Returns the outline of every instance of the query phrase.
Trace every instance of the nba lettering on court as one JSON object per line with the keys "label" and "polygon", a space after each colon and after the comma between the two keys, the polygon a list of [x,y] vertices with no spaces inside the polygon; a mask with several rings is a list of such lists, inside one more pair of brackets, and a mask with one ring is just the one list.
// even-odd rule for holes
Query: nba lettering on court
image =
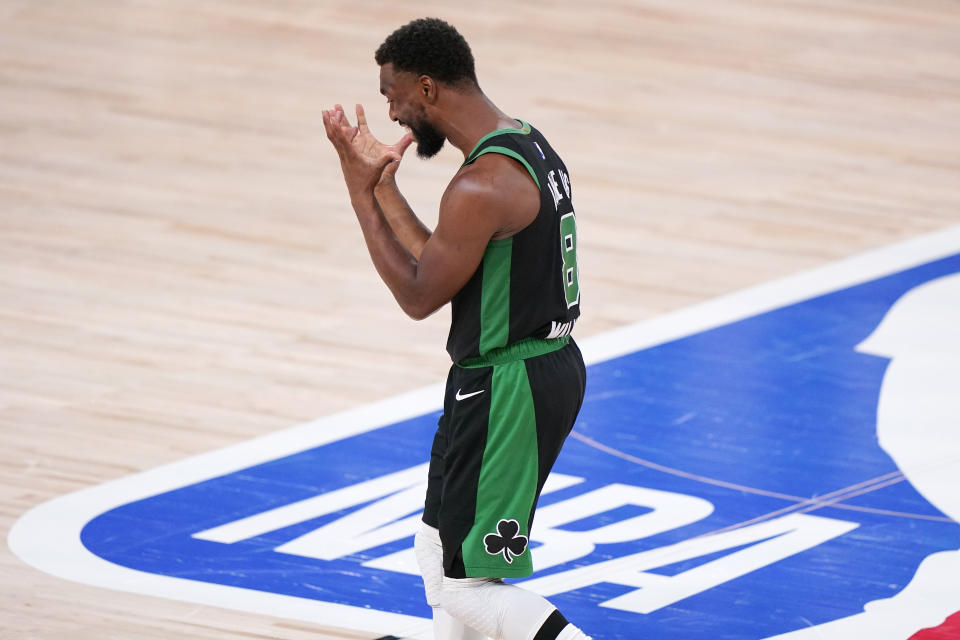
{"label": "nba lettering on court", "polygon": [[[508,519],[484,537],[485,552],[510,560],[529,548],[536,572],[522,585],[547,597],[597,640],[647,638],[730,639],[920,638],[960,609],[960,445],[956,436],[960,368],[960,229],[951,229],[580,342],[589,365],[587,392],[580,418],[545,488],[528,541]],[[53,500],[22,516],[9,537],[13,552],[44,571],[94,585],[277,615],[388,635],[430,639],[429,613],[412,548],[423,504],[430,441],[436,428],[442,391],[438,385]]]}

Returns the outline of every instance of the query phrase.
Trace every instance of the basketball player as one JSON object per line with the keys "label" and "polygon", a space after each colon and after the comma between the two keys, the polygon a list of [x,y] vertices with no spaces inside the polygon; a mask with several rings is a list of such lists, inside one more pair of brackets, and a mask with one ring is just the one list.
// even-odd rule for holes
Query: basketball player
{"label": "basketball player", "polygon": [[[578,413],[584,395],[585,369],[579,349],[569,336],[579,312],[579,285],[576,261],[576,232],[570,182],[565,165],[537,129],[500,111],[479,89],[469,45],[453,27],[438,19],[418,19],[398,29],[376,50],[381,92],[387,98],[390,119],[411,130],[394,145],[384,145],[370,134],[361,105],[356,106],[357,126],[351,126],[340,104],[322,114],[326,133],[338,153],[349,194],[374,266],[405,312],[420,320],[451,301],[453,318],[446,347],[454,363],[448,377],[443,413],[433,443],[422,528],[415,537],[415,551],[423,576],[427,601],[434,610],[434,637],[438,640],[582,640],[588,637],[543,598],[501,580],[529,576],[533,570],[528,540],[537,498]],[[398,189],[394,178],[405,150],[415,140],[419,157],[435,156],[448,139],[466,158],[442,196],[437,226],[432,232],[417,218]]]}

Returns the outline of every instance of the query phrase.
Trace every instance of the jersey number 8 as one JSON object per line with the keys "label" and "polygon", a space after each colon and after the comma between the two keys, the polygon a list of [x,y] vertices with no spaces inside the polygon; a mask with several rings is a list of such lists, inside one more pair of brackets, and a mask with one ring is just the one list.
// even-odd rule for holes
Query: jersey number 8
{"label": "jersey number 8", "polygon": [[577,239],[575,213],[571,212],[562,216],[560,222],[561,253],[563,264],[563,284],[568,308],[579,304],[580,296],[579,277],[577,262]]}

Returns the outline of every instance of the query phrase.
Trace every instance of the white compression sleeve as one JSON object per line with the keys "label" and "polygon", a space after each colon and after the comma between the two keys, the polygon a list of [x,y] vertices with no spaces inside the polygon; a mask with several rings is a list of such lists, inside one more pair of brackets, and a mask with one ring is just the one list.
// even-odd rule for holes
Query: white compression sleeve
{"label": "white compression sleeve", "polygon": [[439,606],[442,587],[443,570],[442,561],[442,547],[438,530],[421,521],[421,526],[415,536],[414,547],[416,557],[421,573],[424,584],[427,603],[434,608]]}
{"label": "white compression sleeve", "polygon": [[496,640],[533,640],[540,628],[555,609],[549,602],[539,595],[496,579],[479,578],[453,579],[444,577],[440,606],[461,621]]}
{"label": "white compression sleeve", "polygon": [[[442,545],[438,530],[423,523],[415,538],[415,552],[423,577],[427,601],[433,609],[434,638],[438,640],[484,640],[489,637],[498,640],[533,640],[555,609],[546,599],[522,588],[507,584],[498,579],[482,578],[454,579],[443,576]],[[590,640],[578,628],[568,624],[556,640]]]}
{"label": "white compression sleeve", "polygon": [[415,536],[414,549],[424,582],[427,603],[433,608],[433,618],[434,638],[438,640],[486,640],[486,636],[464,624],[439,607],[441,598],[443,574],[442,559],[442,547],[438,529],[421,522],[421,528]]}

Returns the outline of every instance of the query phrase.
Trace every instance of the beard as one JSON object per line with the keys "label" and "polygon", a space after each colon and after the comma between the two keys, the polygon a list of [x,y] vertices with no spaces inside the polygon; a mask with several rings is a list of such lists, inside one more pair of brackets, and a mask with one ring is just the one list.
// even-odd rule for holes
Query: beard
{"label": "beard", "polygon": [[433,157],[438,154],[443,147],[446,139],[444,135],[428,122],[425,119],[415,123],[408,123],[417,143],[417,155],[422,159],[428,159]]}

